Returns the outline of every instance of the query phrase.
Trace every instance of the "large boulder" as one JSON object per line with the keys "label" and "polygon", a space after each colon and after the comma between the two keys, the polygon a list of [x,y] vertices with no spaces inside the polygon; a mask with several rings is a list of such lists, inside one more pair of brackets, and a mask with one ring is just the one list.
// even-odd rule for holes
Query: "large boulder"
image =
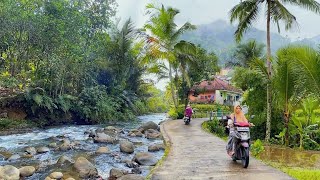
{"label": "large boulder", "polygon": [[74,167],[78,173],[80,178],[91,178],[93,179],[97,177],[98,176],[98,172],[95,166],[85,158],[83,157],[79,157],[76,161],[74,165]]}
{"label": "large boulder", "polygon": [[117,179],[127,174],[128,174],[128,172],[123,170],[119,169],[112,168],[110,171],[109,175],[109,179]]}
{"label": "large boulder", "polygon": [[148,146],[148,150],[149,152],[153,152],[161,150],[165,150],[165,147],[163,143],[159,143],[161,144],[153,144]]}
{"label": "large boulder", "polygon": [[53,148],[57,148],[57,146],[58,148],[57,143],[53,142],[49,144],[48,147]]}
{"label": "large boulder", "polygon": [[69,165],[74,163],[74,161],[70,158],[64,155],[62,156],[58,159],[58,160],[56,164],[61,166],[65,165]]}
{"label": "large boulder", "polygon": [[9,165],[5,165],[7,166],[0,166],[0,179],[9,180],[19,180],[20,178],[20,173],[19,169],[16,168],[16,167]]}
{"label": "large boulder", "polygon": [[127,174],[129,175],[125,175],[117,179],[118,180],[144,180],[144,177],[139,175],[133,174]]}
{"label": "large boulder", "polygon": [[25,153],[32,155],[35,155],[37,152],[35,148],[33,147],[28,147],[25,149]]}
{"label": "large boulder", "polygon": [[98,154],[105,154],[110,153],[110,149],[107,147],[99,147],[97,151],[95,152]]}
{"label": "large boulder", "polygon": [[25,167],[21,167],[19,170],[21,178],[22,177],[27,177],[32,176],[35,172],[36,168],[35,170],[35,167],[31,166],[23,166]]}
{"label": "large boulder", "polygon": [[145,131],[145,137],[149,139],[152,139],[161,138],[161,133],[158,131],[153,129],[149,129]]}
{"label": "large boulder", "polygon": [[51,150],[47,147],[39,147],[38,149],[37,147],[37,152],[40,153],[46,153],[50,151]]}
{"label": "large boulder", "polygon": [[130,154],[134,152],[134,146],[132,142],[128,141],[121,141],[120,144],[120,151],[125,153],[129,153]]}
{"label": "large boulder", "polygon": [[133,161],[134,161],[141,165],[148,166],[152,166],[156,165],[157,161],[158,161],[152,154],[145,152],[138,152],[140,153],[136,153],[133,159]]}
{"label": "large boulder", "polygon": [[104,143],[115,144],[118,140],[118,138],[114,137],[111,136],[104,133],[96,133],[96,136],[94,138],[94,142],[97,143]]}
{"label": "large boulder", "polygon": [[106,129],[105,127],[103,132],[108,135],[113,136],[117,136],[120,132],[121,134],[121,129],[113,127],[114,126],[107,126]]}
{"label": "large boulder", "polygon": [[151,121],[147,122],[141,125],[138,129],[140,131],[143,133],[145,133],[143,132],[149,129],[152,129],[157,130],[158,129],[158,125],[155,123]]}
{"label": "large boulder", "polygon": [[49,177],[53,179],[62,179],[63,177],[63,173],[59,172],[55,172],[51,173]]}

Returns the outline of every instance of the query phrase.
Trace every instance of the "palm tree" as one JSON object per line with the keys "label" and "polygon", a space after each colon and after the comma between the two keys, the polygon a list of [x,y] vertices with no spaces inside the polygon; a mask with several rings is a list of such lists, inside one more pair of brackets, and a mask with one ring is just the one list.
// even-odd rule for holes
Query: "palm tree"
{"label": "palm tree", "polygon": [[[165,60],[168,64],[168,76],[171,82],[173,82],[173,74],[179,66],[177,62],[177,58],[180,53],[181,55],[181,50],[188,50],[192,51],[194,45],[185,41],[180,41],[179,38],[184,32],[195,29],[195,26],[187,22],[179,28],[175,23],[175,18],[179,11],[179,10],[170,7],[166,8],[162,5],[161,7],[157,7],[153,4],[149,4],[146,6],[147,14],[151,14],[150,20],[145,24],[144,28],[141,32],[142,36],[147,43],[146,49],[148,49],[145,56],[148,61],[148,63],[153,64],[158,63],[162,64],[162,70],[165,69],[161,61]],[[177,97],[173,83],[170,83],[173,102],[175,107],[179,106],[178,105]]]}
{"label": "palm tree", "polygon": [[256,58],[262,58],[264,51],[264,44],[261,44],[255,41],[255,40],[251,40],[245,43],[238,44],[235,50],[234,55],[235,61],[231,61],[227,62],[226,66],[234,66],[249,67],[252,60],[253,60]]}
{"label": "palm tree", "polygon": [[[239,23],[237,29],[235,33],[235,37],[238,42],[242,39],[243,34],[247,31],[254,21],[256,21],[260,12],[261,12],[264,4],[267,8],[266,12],[267,26],[267,68],[269,79],[271,76],[271,69],[272,71],[271,62],[271,48],[270,29],[271,19],[278,27],[278,31],[280,31],[279,24],[281,22],[283,22],[285,26],[285,30],[291,29],[296,23],[296,17],[284,6],[288,4],[295,5],[320,14],[320,4],[314,0],[259,0],[242,0],[238,5],[234,6],[230,12],[230,19],[231,23],[236,21]],[[271,99],[272,101],[271,92],[271,86],[272,85],[268,84],[267,91],[267,112],[266,135],[266,141],[269,141],[270,137],[271,123]]]}

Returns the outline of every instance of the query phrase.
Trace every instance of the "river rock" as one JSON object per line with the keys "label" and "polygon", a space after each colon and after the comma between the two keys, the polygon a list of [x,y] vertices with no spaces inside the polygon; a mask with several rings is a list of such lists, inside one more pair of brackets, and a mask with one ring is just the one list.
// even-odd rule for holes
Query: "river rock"
{"label": "river rock", "polygon": [[51,150],[47,147],[39,147],[37,150],[38,153],[45,153],[50,151]]}
{"label": "river rock", "polygon": [[87,160],[87,159],[83,157],[79,157],[76,161],[74,165],[75,168],[79,174],[79,177],[82,178],[96,178],[94,177],[98,176],[98,172],[94,165]]}
{"label": "river rock", "polygon": [[25,150],[26,153],[32,155],[38,154],[37,153],[37,152],[35,148],[33,147],[27,147]]}
{"label": "river rock", "polygon": [[132,169],[131,172],[131,173],[136,174],[142,174],[142,170],[138,167],[136,167]]}
{"label": "river rock", "polygon": [[103,132],[108,135],[113,136],[114,136],[118,135],[121,131],[121,129],[113,127],[114,126],[107,126],[106,129],[105,127]]}
{"label": "river rock", "polygon": [[127,174],[128,174],[128,172],[123,170],[119,169],[112,168],[110,171],[109,175],[109,179],[117,179]]}
{"label": "river rock", "polygon": [[134,161],[141,165],[148,166],[152,166],[156,165],[157,161],[158,161],[152,154],[145,152],[138,152],[140,153],[136,153],[133,159],[133,161]]}
{"label": "river rock", "polygon": [[7,166],[0,166],[0,179],[9,180],[19,180],[20,178],[20,173],[19,169],[16,168],[16,167],[9,165],[5,165]]}
{"label": "river rock", "polygon": [[127,174],[129,175],[125,175],[117,179],[118,180],[144,180],[144,177],[139,175],[131,174]]}
{"label": "river rock", "polygon": [[126,160],[125,162],[125,166],[130,168],[134,168],[139,167],[139,166],[140,165],[135,162],[130,160]]}
{"label": "river rock", "polygon": [[152,139],[161,138],[161,133],[158,131],[153,129],[149,129],[145,131],[145,137],[149,139]]}
{"label": "river rock", "polygon": [[164,150],[165,148],[164,144],[162,143],[160,144],[153,144],[148,146],[148,150],[149,152],[153,152],[161,150]]}
{"label": "river rock", "polygon": [[48,147],[53,148],[57,148],[57,143],[53,142],[54,143],[50,143],[48,146]]}
{"label": "river rock", "polygon": [[13,155],[7,159],[9,160],[7,161],[12,161],[20,159],[21,157],[19,154],[15,154]]}
{"label": "river rock", "polygon": [[25,167],[21,167],[19,170],[20,172],[20,176],[23,177],[27,177],[32,176],[35,172],[36,168],[35,170],[35,167],[31,166],[23,166]]}
{"label": "river rock", "polygon": [[64,165],[69,165],[75,162],[70,158],[64,155],[62,156],[58,159],[58,160],[56,164],[61,166]]}
{"label": "river rock", "polygon": [[157,130],[158,129],[158,125],[155,123],[151,121],[150,121],[148,122],[147,122],[141,125],[138,129],[140,132],[145,133],[143,132],[149,129],[152,129]]}
{"label": "river rock", "polygon": [[120,144],[120,151],[125,153],[129,153],[130,154],[134,152],[134,146],[132,142],[128,141],[121,141]]}
{"label": "river rock", "polygon": [[138,136],[136,137],[141,137],[144,135],[141,133],[142,132],[136,129],[131,130],[128,134],[128,136],[132,136],[133,137]]}
{"label": "river rock", "polygon": [[59,172],[55,172],[51,173],[49,177],[53,179],[62,179],[63,175],[63,173]]}
{"label": "river rock", "polygon": [[73,178],[68,178],[65,180],[76,180]]}
{"label": "river rock", "polygon": [[97,151],[95,152],[98,154],[105,154],[110,153],[110,149],[107,147],[99,147]]}
{"label": "river rock", "polygon": [[114,144],[119,140],[115,137],[113,137],[104,133],[97,133],[95,137],[94,138],[94,142],[97,143],[105,143]]}
{"label": "river rock", "polygon": [[62,144],[60,145],[59,150],[63,151],[67,151],[72,149],[72,147],[71,143],[68,139],[64,139]]}

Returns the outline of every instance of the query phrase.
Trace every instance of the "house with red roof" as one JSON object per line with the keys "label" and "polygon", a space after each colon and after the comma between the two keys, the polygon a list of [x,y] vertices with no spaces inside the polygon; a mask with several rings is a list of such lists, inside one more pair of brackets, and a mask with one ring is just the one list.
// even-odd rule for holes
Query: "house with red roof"
{"label": "house with red roof", "polygon": [[189,101],[192,103],[215,103],[232,106],[240,104],[243,92],[239,89],[233,86],[227,82],[223,80],[216,77],[215,76],[214,80],[208,81],[203,81],[198,84],[195,84],[191,89],[189,93]]}

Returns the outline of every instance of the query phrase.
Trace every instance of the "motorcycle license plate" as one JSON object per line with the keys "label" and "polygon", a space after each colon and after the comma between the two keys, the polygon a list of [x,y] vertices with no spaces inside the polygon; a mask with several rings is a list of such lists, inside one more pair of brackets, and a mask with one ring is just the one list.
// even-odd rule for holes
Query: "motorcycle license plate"
{"label": "motorcycle license plate", "polygon": [[242,140],[246,140],[249,139],[249,134],[245,132],[241,132],[241,138]]}
{"label": "motorcycle license plate", "polygon": [[249,131],[249,127],[237,127],[237,130],[240,131]]}

